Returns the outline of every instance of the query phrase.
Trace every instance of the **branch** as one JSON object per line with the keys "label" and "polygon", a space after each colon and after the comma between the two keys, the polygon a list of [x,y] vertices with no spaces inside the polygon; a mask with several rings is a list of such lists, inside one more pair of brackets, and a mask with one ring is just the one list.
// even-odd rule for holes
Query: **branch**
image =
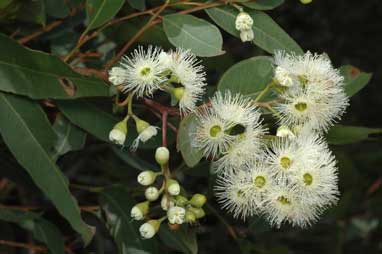
{"label": "branch", "polygon": [[37,252],[48,252],[48,250],[46,247],[42,246],[29,244],[25,243],[21,243],[12,241],[4,240],[0,240],[0,245],[3,245],[12,247],[28,249]]}

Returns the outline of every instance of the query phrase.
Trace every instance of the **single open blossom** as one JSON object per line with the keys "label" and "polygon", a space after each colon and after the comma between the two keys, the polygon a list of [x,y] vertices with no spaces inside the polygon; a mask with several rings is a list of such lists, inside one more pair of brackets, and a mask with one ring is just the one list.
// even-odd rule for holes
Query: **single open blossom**
{"label": "single open blossom", "polygon": [[338,70],[333,68],[329,58],[325,54],[319,55],[308,52],[301,56],[278,51],[275,55],[275,80],[281,85],[288,88],[283,91],[280,96],[282,100],[275,108],[281,117],[280,123],[292,128],[297,125],[308,125],[312,130],[323,131],[327,131],[330,126],[338,119],[340,119],[345,110],[348,105],[348,98],[345,93],[343,79]]}
{"label": "single open blossom", "polygon": [[124,92],[134,92],[138,97],[146,96],[150,96],[158,89],[160,89],[160,85],[167,79],[163,74],[164,68],[160,63],[157,56],[162,52],[161,48],[149,46],[147,50],[144,50],[142,46],[135,50],[130,57],[123,57],[118,67],[113,67],[109,73],[109,81],[116,85],[121,85]]}
{"label": "single open blossom", "polygon": [[[206,74],[199,60],[188,50],[184,50],[177,47],[176,51],[169,52],[167,56],[162,55],[162,62],[171,73],[170,81],[176,84],[179,84],[181,88],[183,88],[182,96],[179,96],[179,106],[182,113],[186,113],[190,111],[194,111],[197,101],[199,101],[204,93],[205,88],[206,84]],[[171,57],[169,60],[169,56]]]}

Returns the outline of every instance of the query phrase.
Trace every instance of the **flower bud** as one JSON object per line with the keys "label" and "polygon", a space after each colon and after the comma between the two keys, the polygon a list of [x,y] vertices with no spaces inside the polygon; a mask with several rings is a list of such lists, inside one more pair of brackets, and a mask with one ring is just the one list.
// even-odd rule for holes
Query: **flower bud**
{"label": "flower bud", "polygon": [[159,195],[160,194],[158,189],[156,187],[152,186],[150,187],[148,187],[145,191],[145,196],[148,201],[154,201],[158,199]]}
{"label": "flower bud", "polygon": [[168,193],[173,196],[175,196],[179,195],[180,191],[180,187],[179,183],[176,180],[170,179],[169,178],[166,184]]}
{"label": "flower bud", "polygon": [[190,201],[189,200],[189,204],[190,204],[195,207],[197,208],[201,208],[206,202],[207,200],[206,196],[205,196],[201,194],[194,194]]}
{"label": "flower bud", "polygon": [[244,12],[240,12],[237,16],[235,21],[235,25],[236,29],[240,31],[247,30],[252,30],[253,23],[253,19],[252,18],[248,13]]}
{"label": "flower bud", "polygon": [[185,219],[186,210],[182,207],[174,206],[175,207],[171,207],[167,212],[167,215],[168,219],[171,224],[183,224]]}
{"label": "flower bud", "polygon": [[189,223],[193,223],[197,220],[196,216],[193,212],[188,209],[186,211],[185,218],[185,222]]}
{"label": "flower bud", "polygon": [[138,134],[142,133],[145,129],[149,127],[150,125],[149,123],[135,116],[134,119],[136,123],[136,129],[138,133]]}
{"label": "flower bud", "polygon": [[182,99],[185,92],[185,88],[183,87],[176,87],[178,88],[174,88],[172,91],[172,92],[174,96],[177,100],[181,100]]}
{"label": "flower bud", "polygon": [[279,85],[286,87],[291,87],[295,82],[295,80],[292,75],[289,71],[282,67],[278,66],[275,70],[275,79]]}
{"label": "flower bud", "polygon": [[205,215],[205,213],[203,209],[201,208],[190,207],[186,209],[188,210],[193,213],[195,214],[193,215],[195,215],[197,219],[203,218]]}
{"label": "flower bud", "polygon": [[313,1],[311,0],[301,0],[299,1],[303,4],[309,4]]}
{"label": "flower bud", "polygon": [[179,206],[184,206],[188,203],[188,199],[183,196],[179,195],[178,196],[177,195],[175,199],[176,201],[176,205]]}
{"label": "flower bud", "polygon": [[249,42],[253,40],[254,40],[254,33],[252,29],[247,29],[249,30],[242,30],[240,33],[240,37],[243,43],[244,42]]}
{"label": "flower bud", "polygon": [[170,199],[168,199],[166,195],[163,195],[161,201],[161,208],[165,211],[169,210],[167,209],[170,208],[174,206],[174,202]]}
{"label": "flower bud", "polygon": [[161,66],[168,67],[170,67],[172,63],[172,58],[171,54],[167,53],[163,51],[158,55],[158,60]]}
{"label": "flower bud", "polygon": [[119,122],[118,122],[109,133],[109,140],[114,143],[119,145],[123,145],[125,142],[128,130],[127,127],[127,119],[124,120]]}
{"label": "flower bud", "polygon": [[134,206],[131,210],[131,217],[135,220],[143,220],[144,218],[147,214],[149,210],[149,201],[145,201],[145,202],[140,203]]}
{"label": "flower bud", "polygon": [[277,131],[276,136],[280,137],[284,137],[291,138],[289,139],[295,138],[295,134],[286,126],[281,126],[279,127],[278,127]]}
{"label": "flower bud", "polygon": [[145,186],[146,186],[150,185],[154,183],[158,174],[153,171],[149,170],[148,170],[141,172],[137,177],[137,182],[142,185]]}
{"label": "flower bud", "polygon": [[155,154],[155,158],[158,164],[160,165],[164,165],[168,163],[169,157],[169,150],[165,147],[158,147],[156,150]]}
{"label": "flower bud", "polygon": [[139,231],[141,235],[144,239],[149,239],[153,237],[158,231],[160,227],[161,221],[162,220],[149,220],[149,221],[145,223],[140,226]]}

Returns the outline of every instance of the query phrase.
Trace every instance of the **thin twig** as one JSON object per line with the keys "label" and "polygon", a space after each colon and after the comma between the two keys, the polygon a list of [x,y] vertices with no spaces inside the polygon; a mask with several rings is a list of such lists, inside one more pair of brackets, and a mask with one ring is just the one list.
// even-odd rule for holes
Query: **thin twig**
{"label": "thin twig", "polygon": [[168,111],[164,111],[162,114],[162,145],[163,147],[167,147],[167,125],[168,115]]}
{"label": "thin twig", "polygon": [[11,247],[22,248],[32,250],[36,252],[47,252],[48,250],[47,248],[43,246],[35,245],[24,243],[17,242],[5,240],[0,240],[0,245],[10,246]]}
{"label": "thin twig", "polygon": [[34,39],[44,33],[48,32],[57,27],[63,23],[63,20],[56,20],[39,30],[18,40],[19,43],[21,44],[25,44],[30,41]]}

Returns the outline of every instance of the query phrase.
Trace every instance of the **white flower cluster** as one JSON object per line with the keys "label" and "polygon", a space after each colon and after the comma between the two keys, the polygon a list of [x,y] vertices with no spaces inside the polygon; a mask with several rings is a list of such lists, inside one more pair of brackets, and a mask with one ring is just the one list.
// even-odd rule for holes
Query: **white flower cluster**
{"label": "white flower cluster", "polygon": [[313,55],[309,52],[302,56],[290,55],[278,51],[275,57],[275,85],[280,97],[276,109],[280,116],[280,125],[275,136],[265,136],[265,129],[261,126],[260,114],[253,101],[238,94],[234,95],[229,92],[222,93],[218,92],[211,100],[211,104],[197,112],[197,127],[195,133],[194,146],[202,150],[205,156],[213,160],[213,164],[218,174],[216,193],[219,203],[236,217],[245,218],[255,215],[264,216],[271,225],[278,227],[287,222],[294,226],[305,227],[317,221],[324,210],[337,202],[339,194],[336,161],[322,135],[336,119],[342,115],[348,103],[343,86],[343,79],[333,67],[326,56]]}
{"label": "white flower cluster", "polygon": [[170,93],[179,103],[179,107],[182,113],[186,113],[195,109],[196,102],[200,99],[204,92],[205,82],[205,73],[199,60],[189,50],[177,49],[173,51],[166,52],[158,47],[149,46],[146,51],[141,47],[134,51],[130,57],[124,57],[121,61],[119,67],[113,67],[109,72],[109,81],[117,86],[121,86],[121,90],[125,92],[134,92],[138,97],[151,96],[158,90],[163,90]]}
{"label": "white flower cluster", "polygon": [[284,52],[280,51],[275,53],[275,81],[284,88],[280,96],[283,101],[276,106],[276,110],[281,116],[280,123],[291,128],[295,128],[301,126],[307,126],[311,129],[319,132],[328,130],[335,120],[340,119],[345,110],[348,105],[348,99],[344,90],[343,77],[340,75],[338,70],[334,69],[329,58],[325,54],[319,55],[308,52],[303,55],[288,54]]}

